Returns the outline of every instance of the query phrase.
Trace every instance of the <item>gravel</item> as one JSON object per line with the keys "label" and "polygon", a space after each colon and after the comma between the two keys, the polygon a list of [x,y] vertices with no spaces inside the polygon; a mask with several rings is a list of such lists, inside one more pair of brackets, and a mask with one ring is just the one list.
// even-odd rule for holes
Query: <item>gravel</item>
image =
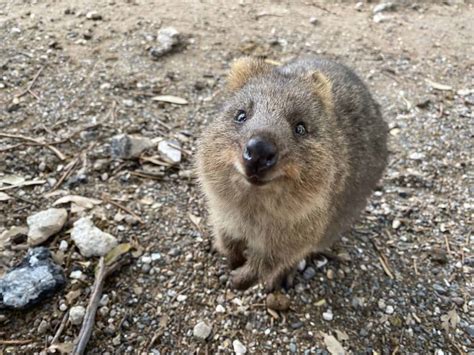
{"label": "gravel", "polygon": [[206,339],[209,337],[212,331],[212,327],[201,321],[194,326],[193,331],[193,336],[199,339],[205,340]]}
{"label": "gravel", "polygon": [[[351,2],[318,2],[317,6],[299,2],[222,2],[218,7],[194,2],[94,2],[76,1],[73,5],[48,0],[23,3],[11,1],[0,7],[0,100],[3,106],[0,133],[37,139],[50,145],[32,143],[21,138],[0,137],[0,190],[10,197],[0,204],[0,278],[22,261],[30,248],[24,233],[3,238],[14,227],[25,228],[27,217],[50,208],[60,198],[71,195],[100,200],[89,208],[72,201],[63,205],[69,217],[62,229],[43,242],[68,277],[63,291],[53,293],[32,309],[20,311],[0,310],[1,339],[27,342],[1,345],[4,353],[39,353],[49,346],[66,312],[75,306],[88,304],[98,258],[83,256],[70,235],[76,220],[91,216],[96,228],[131,246],[129,263],[108,277],[103,290],[109,301],[99,307],[87,353],[116,353],[154,352],[233,353],[233,340],[240,340],[249,353],[287,353],[326,354],[340,344],[347,353],[433,353],[439,349],[446,354],[469,353],[474,345],[468,331],[473,318],[471,297],[473,266],[471,232],[473,205],[471,201],[473,81],[469,45],[472,5],[419,2],[417,8],[396,0],[397,10],[380,13],[390,19],[375,25],[371,5],[365,1],[358,11]],[[222,112],[227,69],[235,58],[248,55],[284,62],[303,54],[321,54],[353,67],[370,88],[390,126],[390,161],[385,174],[360,219],[325,256],[310,257],[295,278],[295,287],[284,292],[292,307],[285,311],[270,310],[265,303],[267,295],[260,285],[243,292],[228,289],[229,271],[224,258],[213,253],[207,213],[194,173],[194,151],[202,129]],[[145,137],[157,143],[131,159],[111,156],[112,138],[118,135]],[[180,32],[178,43],[163,55],[152,56],[152,48],[159,48],[158,31],[171,26]],[[167,163],[158,148],[158,141],[174,141],[180,143],[181,162]],[[68,320],[56,344],[72,343],[80,329]],[[193,328],[201,321],[213,327],[206,341],[193,336]],[[35,184],[13,187],[2,179],[14,177]],[[85,18],[90,10],[102,15],[102,21]],[[311,267],[316,273],[307,280],[303,273]],[[334,316],[330,322],[322,317],[329,309]],[[311,16],[320,20],[316,27],[308,22]],[[339,331],[347,334],[348,339],[341,339]],[[215,312],[219,304],[226,313]],[[63,153],[63,159],[49,147]],[[145,223],[137,222],[130,211]],[[394,314],[385,313],[390,305]]]}

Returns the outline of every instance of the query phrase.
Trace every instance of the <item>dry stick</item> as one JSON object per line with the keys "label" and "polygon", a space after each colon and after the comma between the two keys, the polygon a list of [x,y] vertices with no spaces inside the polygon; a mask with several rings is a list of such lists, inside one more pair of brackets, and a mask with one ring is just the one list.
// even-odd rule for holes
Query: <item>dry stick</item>
{"label": "dry stick", "polygon": [[106,267],[104,257],[101,257],[99,263],[98,268],[96,272],[95,279],[93,287],[93,291],[91,295],[84,319],[80,332],[78,336],[74,342],[74,348],[72,354],[77,355],[75,354],[82,355],[85,351],[86,347],[91,335],[96,313],[102,292],[104,282],[106,275]]}
{"label": "dry stick", "polygon": [[46,147],[56,154],[57,157],[61,160],[65,160],[66,158],[67,157],[56,148],[47,143],[41,142],[41,141],[34,138],[24,136],[5,133],[0,132],[0,137],[10,138],[15,139],[20,139],[38,144]]}
{"label": "dry stick", "polygon": [[102,197],[103,201],[107,203],[109,203],[126,212],[133,216],[134,218],[142,224],[146,223],[135,213],[128,208],[114,201],[108,197],[104,194]]}
{"label": "dry stick", "polygon": [[34,339],[28,339],[24,340],[0,340],[0,345],[23,345],[28,344],[34,341],[32,340]]}
{"label": "dry stick", "polygon": [[96,273],[93,288],[82,326],[79,334],[74,343],[73,355],[82,355],[85,351],[88,342],[92,333],[96,312],[102,295],[102,291],[105,280],[108,276],[128,262],[130,258],[123,258],[110,266],[106,266],[104,257],[100,257],[99,264]]}
{"label": "dry stick", "polygon": [[64,316],[51,342],[51,345],[54,345],[59,339],[64,329],[68,319],[69,313],[70,312],[65,312]]}
{"label": "dry stick", "polygon": [[390,267],[385,255],[383,254],[376,244],[372,239],[370,239],[372,244],[373,244],[374,248],[378,253],[379,254],[378,258],[380,262],[385,273],[392,279],[394,279],[394,276],[390,269]]}
{"label": "dry stick", "polygon": [[54,191],[55,190],[63,183],[65,179],[70,177],[71,176],[75,166],[76,166],[80,158],[80,154],[78,154],[65,170],[64,174],[61,177],[53,187],[50,191]]}
{"label": "dry stick", "polygon": [[39,100],[38,96],[34,94],[31,90],[38,78],[42,71],[44,70],[45,66],[42,66],[36,74],[33,79],[25,90],[16,96],[18,98],[23,96],[29,93],[37,99]]}

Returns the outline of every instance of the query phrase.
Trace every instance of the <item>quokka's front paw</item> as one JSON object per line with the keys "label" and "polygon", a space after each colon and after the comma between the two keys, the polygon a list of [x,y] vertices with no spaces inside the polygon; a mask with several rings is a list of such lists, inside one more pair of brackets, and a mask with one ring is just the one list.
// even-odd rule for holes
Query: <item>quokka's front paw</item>
{"label": "quokka's front paw", "polygon": [[272,292],[277,290],[283,288],[287,290],[293,287],[296,274],[296,269],[292,269],[291,271],[285,272],[276,273],[272,274],[265,278],[264,277],[265,283],[265,290],[268,292]]}
{"label": "quokka's front paw", "polygon": [[245,290],[252,286],[257,282],[258,276],[256,272],[248,267],[248,264],[243,266],[236,269],[231,272],[231,282],[230,284],[232,288],[240,290]]}

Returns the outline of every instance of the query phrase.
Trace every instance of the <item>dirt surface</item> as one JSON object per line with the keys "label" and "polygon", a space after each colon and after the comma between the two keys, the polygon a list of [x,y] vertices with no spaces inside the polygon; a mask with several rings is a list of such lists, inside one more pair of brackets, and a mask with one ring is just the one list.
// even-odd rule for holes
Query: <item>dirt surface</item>
{"label": "dirt surface", "polygon": [[[384,11],[381,23],[374,22],[371,3],[356,10],[353,3],[333,5],[306,1],[140,1],[0,1],[0,134],[0,181],[7,176],[44,182],[36,185],[5,189],[10,199],[0,202],[0,234],[14,226],[26,226],[27,216],[48,208],[63,195],[72,194],[115,201],[140,217],[143,222],[108,201],[87,210],[68,205],[68,222],[62,231],[44,243],[53,253],[68,277],[67,287],[31,309],[22,311],[0,310],[0,353],[33,353],[48,349],[69,307],[88,304],[97,258],[82,258],[68,232],[80,215],[91,216],[99,228],[134,246],[132,261],[107,280],[88,349],[88,353],[233,353],[239,340],[250,353],[338,353],[339,344],[349,353],[411,353],[460,354],[474,351],[474,324],[472,232],[472,151],[474,88],[473,6],[469,4],[425,4],[399,6],[393,11]],[[295,288],[287,291],[291,308],[285,312],[267,311],[263,289],[257,286],[245,292],[233,292],[227,286],[229,272],[222,258],[210,253],[210,238],[203,201],[192,175],[193,155],[201,129],[218,114],[227,70],[232,60],[243,55],[256,55],[282,62],[307,52],[334,58],[354,68],[370,87],[390,125],[390,163],[379,189],[375,192],[361,220],[331,251],[337,259],[317,258],[298,275]],[[183,159],[176,167],[163,166],[157,147],[150,149],[138,160],[111,159],[110,138],[120,133],[177,139],[182,145]],[[20,261],[26,252],[25,237],[0,247],[0,275]],[[180,32],[179,42],[166,56],[153,56],[159,29],[170,25]],[[67,320],[56,344],[71,343],[80,331]],[[206,341],[194,337],[193,328],[202,321],[213,328]],[[156,95],[172,95],[187,99],[187,106],[154,101]],[[63,161],[49,147],[4,134],[25,136],[50,143],[65,156]],[[82,280],[69,277],[76,270],[82,271]],[[0,190],[11,185],[0,183]]]}

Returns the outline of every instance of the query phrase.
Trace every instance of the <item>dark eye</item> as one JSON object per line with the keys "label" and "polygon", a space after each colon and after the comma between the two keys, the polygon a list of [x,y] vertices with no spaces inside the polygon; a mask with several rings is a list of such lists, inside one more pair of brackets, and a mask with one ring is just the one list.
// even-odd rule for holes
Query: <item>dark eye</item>
{"label": "dark eye", "polygon": [[246,121],[247,119],[247,115],[245,111],[241,110],[239,110],[235,116],[234,119],[235,122],[242,123]]}
{"label": "dark eye", "polygon": [[297,135],[302,136],[306,134],[307,132],[305,124],[303,122],[299,122],[295,127],[294,130]]}

